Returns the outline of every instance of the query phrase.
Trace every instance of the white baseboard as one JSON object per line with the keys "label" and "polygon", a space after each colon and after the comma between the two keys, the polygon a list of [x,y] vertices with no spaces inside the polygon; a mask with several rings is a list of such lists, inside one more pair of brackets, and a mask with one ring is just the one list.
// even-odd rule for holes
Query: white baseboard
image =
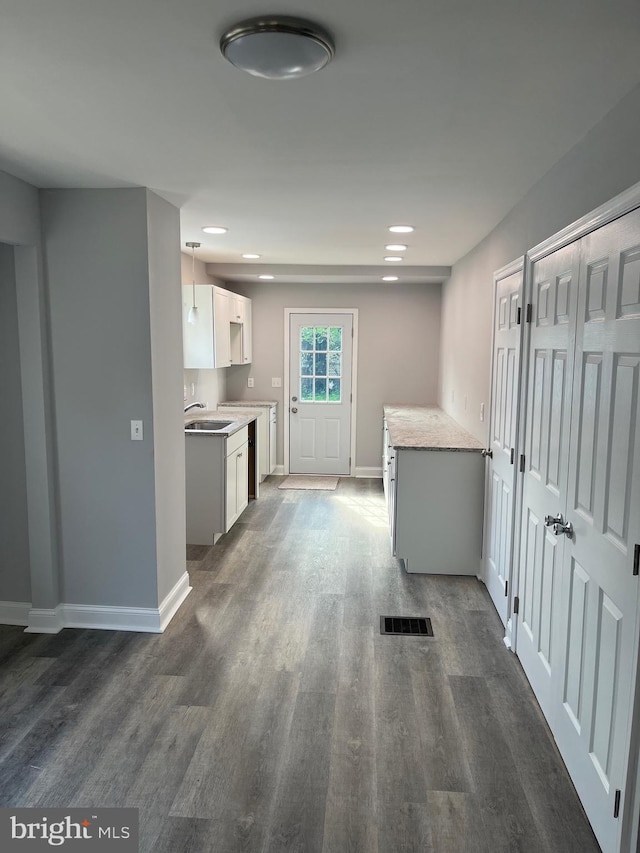
{"label": "white baseboard", "polygon": [[29,607],[28,620],[25,632],[32,633],[48,633],[55,634],[65,627],[64,614],[63,610],[64,606],[62,604],[52,609],[36,608]]}
{"label": "white baseboard", "polygon": [[31,604],[28,602],[22,602],[2,601],[0,604],[0,624],[9,625],[26,626],[29,622],[29,612],[31,609]]}
{"label": "white baseboard", "polygon": [[[0,623],[27,625],[26,632],[35,633],[57,633],[63,628],[82,628],[157,633],[163,632],[191,590],[188,573],[184,573],[158,608],[139,608],[65,603],[52,610],[31,608],[28,604],[6,602],[0,605]],[[9,617],[15,610],[14,619],[21,615],[22,621],[9,622],[4,619],[5,614]]]}
{"label": "white baseboard", "polygon": [[283,476],[285,473],[284,469],[284,465],[276,465],[272,473],[273,474],[279,476]]}
{"label": "white baseboard", "polygon": [[382,479],[382,467],[356,467],[354,470],[354,476],[357,478],[373,478]]}
{"label": "white baseboard", "polygon": [[189,584],[189,574],[185,571],[181,577],[168,594],[160,605],[159,611],[160,619],[160,632],[164,631],[186,598],[192,590]]}

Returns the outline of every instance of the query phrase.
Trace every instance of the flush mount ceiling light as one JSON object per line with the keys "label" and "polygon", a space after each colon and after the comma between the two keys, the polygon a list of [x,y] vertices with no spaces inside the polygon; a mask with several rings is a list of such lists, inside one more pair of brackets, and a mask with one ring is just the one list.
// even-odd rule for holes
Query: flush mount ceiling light
{"label": "flush mount ceiling light", "polygon": [[188,324],[195,325],[198,323],[198,309],[195,303],[195,249],[202,245],[198,242],[186,242],[186,246],[192,249],[192,305],[189,310],[187,320]]}
{"label": "flush mount ceiling light", "polygon": [[211,226],[203,226],[202,231],[208,234],[221,235],[227,233],[228,229],[222,226],[213,225]]}
{"label": "flush mount ceiling light", "polygon": [[266,275],[259,275],[258,278],[262,280],[273,280],[274,278],[274,276],[265,274]]}
{"label": "flush mount ceiling light", "polygon": [[245,259],[259,259],[261,256],[259,254],[251,253],[245,253],[241,256]]}
{"label": "flush mount ceiling light", "polygon": [[388,251],[395,252],[406,251],[408,247],[404,244],[389,244],[384,247]]}
{"label": "flush mount ceiling light", "polygon": [[403,258],[399,256],[387,256],[383,259],[387,262],[400,262],[404,259]]}
{"label": "flush mount ceiling light", "polygon": [[330,62],[334,54],[334,46],[332,36],[320,26],[307,20],[288,16],[262,16],[239,22],[224,33],[220,41],[221,54],[235,66],[255,76],[275,80],[298,78],[319,70]]}
{"label": "flush mount ceiling light", "polygon": [[415,230],[413,226],[407,225],[393,225],[388,227],[388,231],[395,233],[411,233]]}
{"label": "flush mount ceiling light", "polygon": [[398,276],[384,276],[383,275],[382,280],[388,282],[398,281]]}

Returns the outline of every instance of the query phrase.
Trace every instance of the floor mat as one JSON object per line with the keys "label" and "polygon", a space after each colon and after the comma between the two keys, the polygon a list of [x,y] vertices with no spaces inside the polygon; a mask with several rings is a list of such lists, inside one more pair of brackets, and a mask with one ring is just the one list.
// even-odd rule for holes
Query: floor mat
{"label": "floor mat", "polygon": [[279,489],[323,490],[335,490],[338,483],[339,477],[335,476],[301,475],[290,475],[279,485]]}

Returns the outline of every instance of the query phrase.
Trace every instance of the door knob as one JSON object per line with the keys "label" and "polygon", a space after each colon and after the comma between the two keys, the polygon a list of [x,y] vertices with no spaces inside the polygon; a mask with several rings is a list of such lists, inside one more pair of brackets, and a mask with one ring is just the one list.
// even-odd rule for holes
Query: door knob
{"label": "door knob", "polygon": [[563,517],[559,512],[555,517],[548,515],[545,516],[545,525],[548,527],[554,525],[563,525]]}
{"label": "door knob", "polygon": [[558,523],[554,524],[553,530],[555,535],[558,536],[562,534],[566,535],[569,539],[573,539],[574,530],[571,522],[567,522],[566,524],[562,523]]}
{"label": "door knob", "polygon": [[481,452],[482,456],[486,458],[486,457],[493,458],[493,451],[490,449],[483,449]]}
{"label": "door knob", "polygon": [[292,413],[297,413],[298,411],[297,407],[292,407],[291,410]]}

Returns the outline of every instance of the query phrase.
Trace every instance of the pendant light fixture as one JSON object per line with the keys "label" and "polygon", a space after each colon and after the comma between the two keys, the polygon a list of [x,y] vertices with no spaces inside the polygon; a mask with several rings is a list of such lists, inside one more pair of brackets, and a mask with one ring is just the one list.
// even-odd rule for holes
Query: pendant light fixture
{"label": "pendant light fixture", "polygon": [[187,322],[192,325],[196,325],[198,321],[198,309],[196,305],[195,294],[195,249],[200,247],[202,243],[196,242],[186,242],[186,246],[192,249],[192,305],[188,312]]}
{"label": "pendant light fixture", "polygon": [[239,22],[224,33],[220,41],[221,54],[232,64],[254,76],[275,80],[298,78],[319,70],[328,64],[334,56],[334,45],[332,37],[324,28],[308,20],[290,16],[267,15]]}

